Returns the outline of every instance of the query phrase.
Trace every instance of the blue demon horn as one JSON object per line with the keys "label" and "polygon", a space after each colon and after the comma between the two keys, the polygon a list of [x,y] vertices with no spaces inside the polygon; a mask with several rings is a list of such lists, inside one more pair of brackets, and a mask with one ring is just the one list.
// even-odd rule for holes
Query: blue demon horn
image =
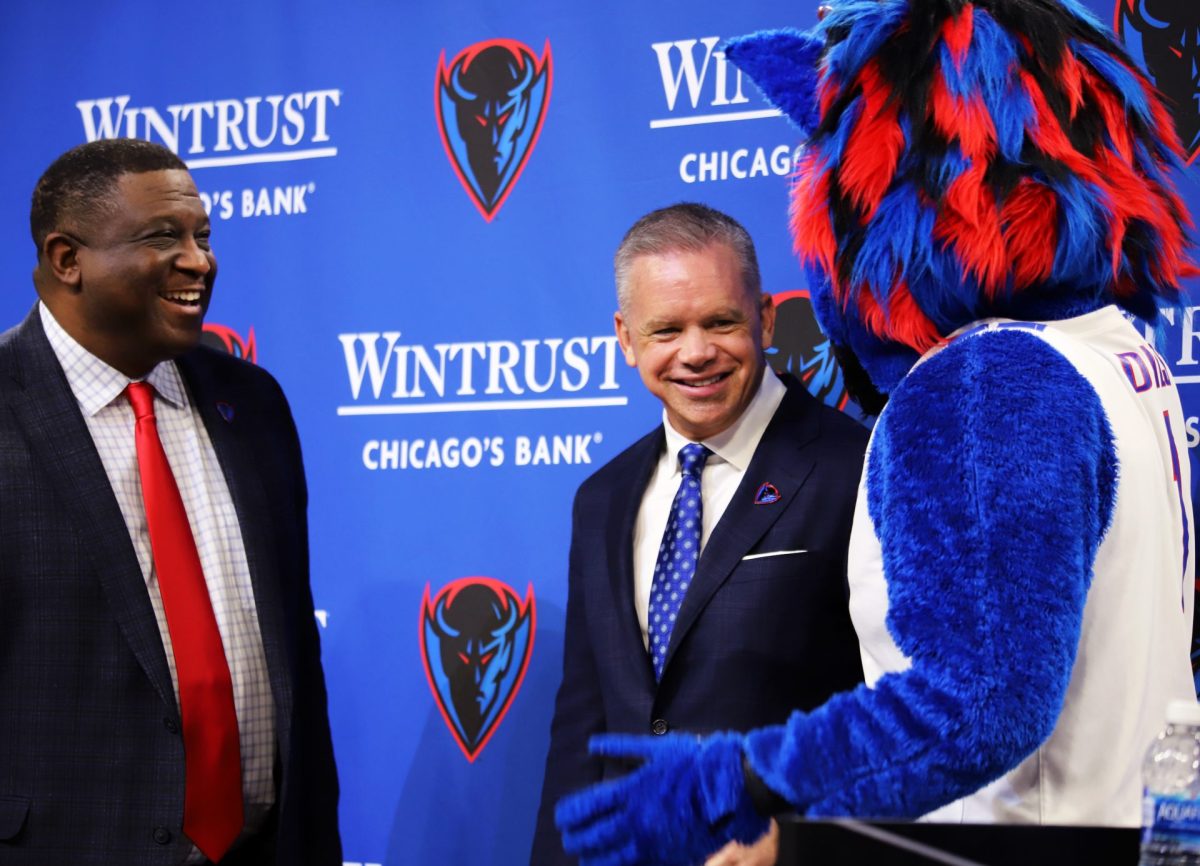
{"label": "blue demon horn", "polygon": [[452,88],[461,101],[468,102],[474,101],[478,95],[465,89],[461,83],[460,79],[462,68],[462,64],[455,64],[452,74],[451,81]]}
{"label": "blue demon horn", "polygon": [[1147,9],[1146,0],[1138,0],[1138,7],[1137,12],[1141,19],[1156,30],[1165,30],[1170,26],[1169,22],[1160,20],[1151,15]]}
{"label": "blue demon horn", "polygon": [[459,630],[452,628],[446,623],[444,618],[445,606],[445,599],[443,598],[437,603],[435,614],[438,629],[444,636],[452,638],[457,638],[460,634]]}
{"label": "blue demon horn", "polygon": [[818,63],[825,45],[824,40],[794,29],[781,29],[755,33],[731,40],[724,46],[725,56],[752,78],[767,100],[789,117],[807,138],[818,125]]}
{"label": "blue demon horn", "polygon": [[510,98],[517,96],[527,88],[533,77],[533,68],[534,64],[532,55],[526,55],[522,52],[522,57],[524,68],[524,79],[507,92]]}
{"label": "blue demon horn", "polygon": [[516,622],[517,614],[517,606],[515,597],[510,596],[508,600],[509,616],[507,622],[491,632],[493,638],[499,638],[510,632]]}

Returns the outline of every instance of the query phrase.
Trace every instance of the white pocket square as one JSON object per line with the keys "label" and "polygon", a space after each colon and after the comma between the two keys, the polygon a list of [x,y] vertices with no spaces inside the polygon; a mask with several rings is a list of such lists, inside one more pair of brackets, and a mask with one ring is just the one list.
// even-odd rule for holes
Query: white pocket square
{"label": "white pocket square", "polygon": [[744,556],[741,561],[745,561],[763,558],[803,554],[807,553],[807,550],[799,549],[797,550],[789,550],[775,551],[751,554]]}

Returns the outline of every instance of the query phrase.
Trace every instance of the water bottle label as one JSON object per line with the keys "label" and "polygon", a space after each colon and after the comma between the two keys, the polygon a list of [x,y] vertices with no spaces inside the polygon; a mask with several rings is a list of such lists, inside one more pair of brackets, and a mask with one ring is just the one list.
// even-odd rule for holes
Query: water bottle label
{"label": "water bottle label", "polygon": [[1152,834],[1158,838],[1171,837],[1193,841],[1200,839],[1200,800],[1176,797],[1156,797],[1147,793],[1143,802],[1145,838]]}

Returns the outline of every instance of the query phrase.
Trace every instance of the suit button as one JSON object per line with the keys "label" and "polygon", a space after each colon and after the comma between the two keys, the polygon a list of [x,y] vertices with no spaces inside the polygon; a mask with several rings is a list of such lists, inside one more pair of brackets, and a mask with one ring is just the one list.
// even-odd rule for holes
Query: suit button
{"label": "suit button", "polygon": [[165,717],[163,721],[165,729],[172,734],[177,734],[179,729],[176,721],[171,717]]}
{"label": "suit button", "polygon": [[170,843],[172,839],[172,833],[166,828],[161,826],[154,829],[153,834],[153,838],[155,842],[161,845],[166,845]]}
{"label": "suit button", "polygon": [[669,727],[666,721],[661,719],[657,719],[652,722],[651,729],[654,735],[664,735],[668,732]]}

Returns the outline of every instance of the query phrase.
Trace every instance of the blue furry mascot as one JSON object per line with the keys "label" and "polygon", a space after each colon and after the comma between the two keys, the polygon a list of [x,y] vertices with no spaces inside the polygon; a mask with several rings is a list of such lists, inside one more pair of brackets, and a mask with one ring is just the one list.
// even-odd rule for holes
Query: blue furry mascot
{"label": "blue furry mascot", "polygon": [[777,727],[705,738],[609,736],[592,741],[595,753],[642,761],[636,770],[563,799],[556,813],[565,846],[587,864],[695,864],[731,838],[750,842],[766,829],[765,813],[786,809],[813,816],[928,817],[945,821],[1137,825],[1140,817],[1140,763],[1171,699],[1195,698],[1189,662],[1194,545],[1188,459],[1179,398],[1166,364],[1126,315],[1154,324],[1160,305],[1179,305],[1181,279],[1194,274],[1184,232],[1190,221],[1168,177],[1179,157],[1171,122],[1152,87],[1102,25],[1073,0],[841,0],[811,32],[773,31],[736,40],[726,52],[801,129],[806,141],[792,185],[791,226],[822,328],[844,355],[855,357],[887,403],[875,427],[859,497],[850,556],[851,611],[860,640],[867,683]]}

